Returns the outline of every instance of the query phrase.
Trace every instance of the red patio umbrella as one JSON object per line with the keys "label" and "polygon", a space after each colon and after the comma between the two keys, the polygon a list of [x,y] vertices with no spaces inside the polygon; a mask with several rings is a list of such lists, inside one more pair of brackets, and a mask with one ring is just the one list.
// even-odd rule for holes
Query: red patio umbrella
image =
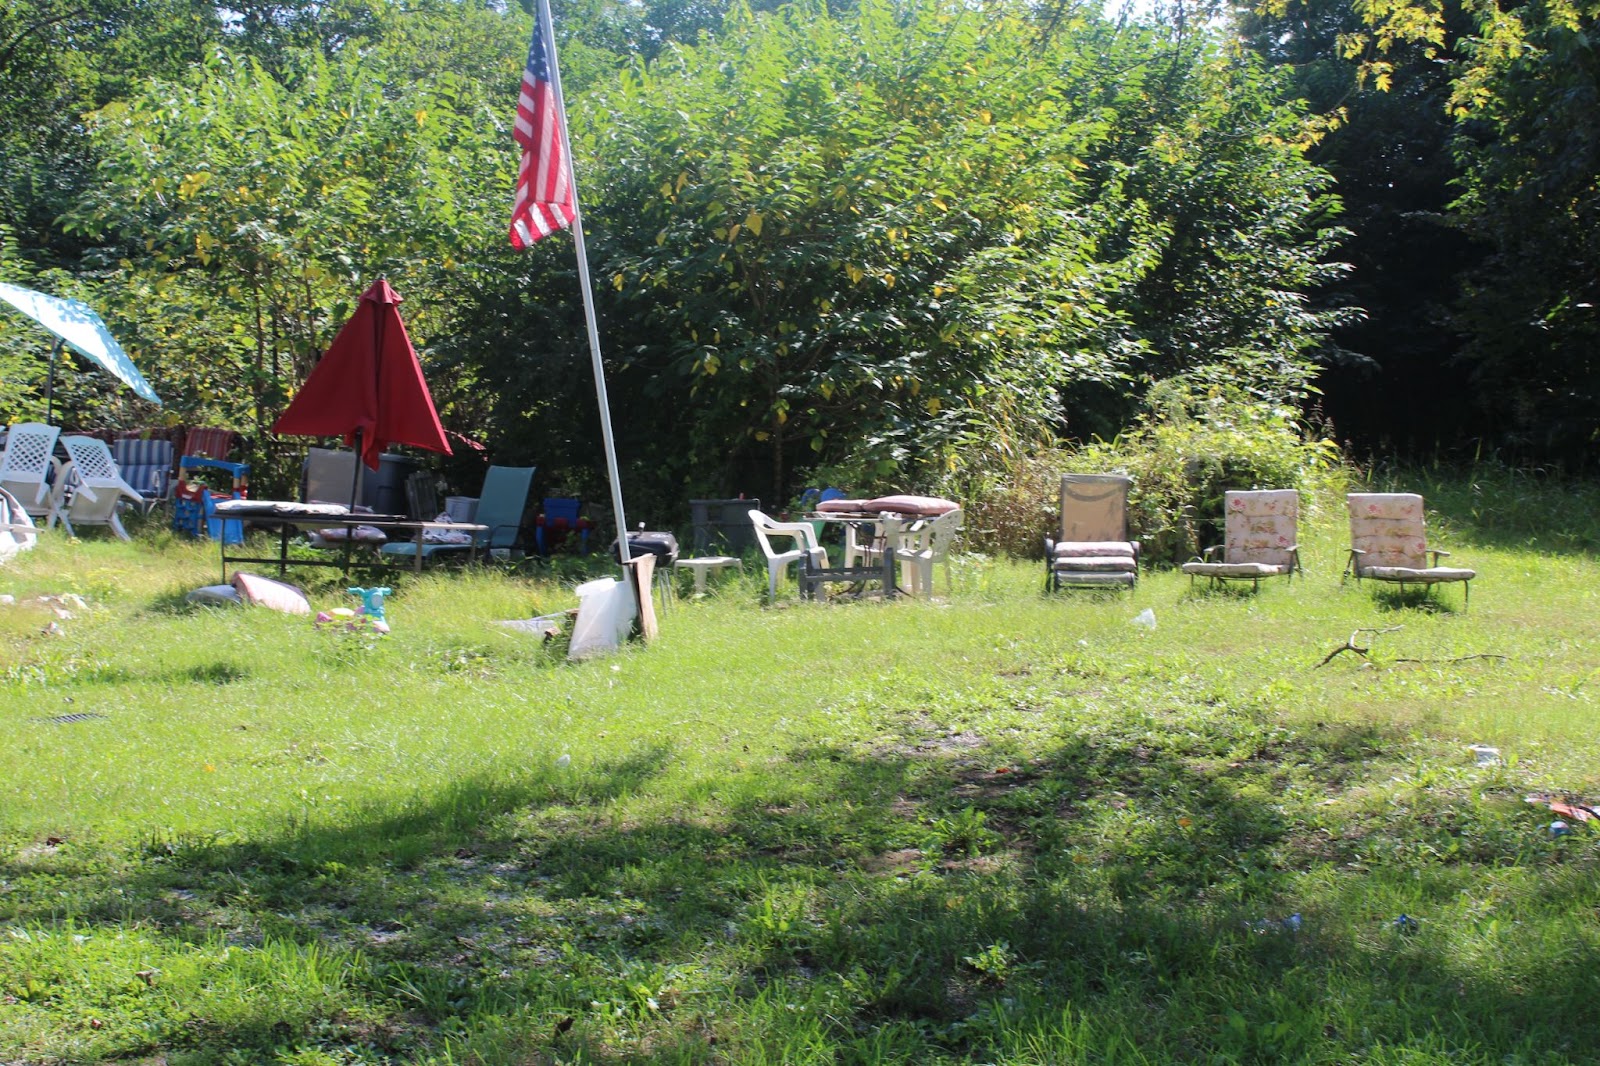
{"label": "red patio umbrella", "polygon": [[353,446],[367,467],[377,471],[383,450],[391,444],[403,443],[447,454],[452,453],[398,309],[401,298],[382,277],[363,292],[354,315],[344,325],[289,406],[272,426],[275,433],[317,436],[343,436],[346,446]]}

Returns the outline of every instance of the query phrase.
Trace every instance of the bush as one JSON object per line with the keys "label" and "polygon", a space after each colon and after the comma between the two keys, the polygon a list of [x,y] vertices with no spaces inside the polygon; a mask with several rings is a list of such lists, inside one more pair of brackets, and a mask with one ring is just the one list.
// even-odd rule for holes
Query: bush
{"label": "bush", "polygon": [[967,537],[973,548],[1039,558],[1044,538],[1056,530],[1061,472],[1125,472],[1133,478],[1129,515],[1130,534],[1141,541],[1145,560],[1174,564],[1196,555],[1202,546],[1220,543],[1224,493],[1228,489],[1298,488],[1307,504],[1322,493],[1341,493],[1349,476],[1335,443],[1310,432],[1293,408],[1254,396],[1242,388],[1179,377],[1154,386],[1149,395],[1145,412],[1130,430],[1109,441],[1097,441],[1079,448],[1050,450],[1015,462],[1002,473],[970,479],[962,495],[968,510]]}

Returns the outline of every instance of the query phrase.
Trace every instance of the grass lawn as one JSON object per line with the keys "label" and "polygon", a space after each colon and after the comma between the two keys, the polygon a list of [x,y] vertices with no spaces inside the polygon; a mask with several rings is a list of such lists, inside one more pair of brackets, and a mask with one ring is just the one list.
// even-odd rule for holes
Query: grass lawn
{"label": "grass lawn", "polygon": [[[1307,580],[1212,594],[1174,573],[1149,573],[1131,594],[1040,593],[1040,565],[966,558],[943,602],[760,605],[764,567],[666,615],[656,644],[573,666],[533,639],[490,623],[573,606],[570,579],[480,570],[407,580],[390,602],[391,637],[336,636],[267,610],[188,608],[182,594],[217,578],[214,552],[148,529],[132,545],[56,534],[0,571],[0,593],[81,595],[69,619],[25,603],[0,608],[0,1062],[265,1063],[843,1062],[1192,1062],[1557,1063],[1600,1056],[1600,832],[1585,823],[1552,835],[1552,813],[1523,799],[1541,789],[1599,800],[1600,490],[1516,482],[1431,481],[1417,474],[1453,563],[1479,569],[1469,611],[1453,587],[1425,601],[1339,580],[1346,540],[1338,500],[1303,524]],[[1360,628],[1372,651],[1319,662]],[[1498,746],[1503,764],[1477,767],[1470,743]],[[349,599],[324,585],[319,606]],[[1155,631],[1129,624],[1147,606]]]}

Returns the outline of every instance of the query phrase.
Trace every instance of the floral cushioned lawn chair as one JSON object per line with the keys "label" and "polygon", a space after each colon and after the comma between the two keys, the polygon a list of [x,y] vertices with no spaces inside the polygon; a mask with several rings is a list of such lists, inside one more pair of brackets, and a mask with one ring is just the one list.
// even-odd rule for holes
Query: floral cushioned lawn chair
{"label": "floral cushioned lawn chair", "polygon": [[1182,571],[1192,577],[1206,576],[1215,584],[1228,580],[1250,580],[1258,587],[1261,578],[1282,575],[1290,578],[1297,569],[1303,572],[1298,555],[1297,530],[1299,496],[1297,490],[1266,490],[1262,491],[1229,491],[1225,493],[1224,544],[1205,549],[1200,559],[1183,564]]}
{"label": "floral cushioned lawn chair", "polygon": [[1060,536],[1045,539],[1048,588],[1053,590],[1071,586],[1132,588],[1136,581],[1139,542],[1127,539],[1126,523],[1127,501],[1132,479],[1118,474],[1063,474],[1061,480]]}
{"label": "floral cushioned lawn chair", "polygon": [[[1451,553],[1427,547],[1423,497],[1415,494],[1358,493],[1346,495],[1351,527],[1351,551],[1345,574],[1354,573],[1358,581],[1364,578],[1400,583],[1402,590],[1407,583],[1429,586],[1445,582],[1463,582],[1465,603],[1470,601],[1470,581],[1477,575],[1472,569],[1437,566],[1439,558]],[[1433,557],[1433,566],[1426,565],[1429,554]]]}

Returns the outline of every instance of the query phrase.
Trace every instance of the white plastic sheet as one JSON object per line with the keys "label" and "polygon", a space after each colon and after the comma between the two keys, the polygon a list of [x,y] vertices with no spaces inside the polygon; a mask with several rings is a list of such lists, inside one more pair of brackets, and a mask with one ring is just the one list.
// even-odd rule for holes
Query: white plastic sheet
{"label": "white plastic sheet", "polygon": [[0,563],[24,550],[31,549],[37,540],[38,534],[35,525],[18,500],[4,489],[0,489]]}
{"label": "white plastic sheet", "polygon": [[579,610],[570,641],[568,657],[575,660],[615,650],[628,635],[636,613],[633,591],[627,583],[611,578],[602,578],[579,585],[575,591],[579,599]]}

